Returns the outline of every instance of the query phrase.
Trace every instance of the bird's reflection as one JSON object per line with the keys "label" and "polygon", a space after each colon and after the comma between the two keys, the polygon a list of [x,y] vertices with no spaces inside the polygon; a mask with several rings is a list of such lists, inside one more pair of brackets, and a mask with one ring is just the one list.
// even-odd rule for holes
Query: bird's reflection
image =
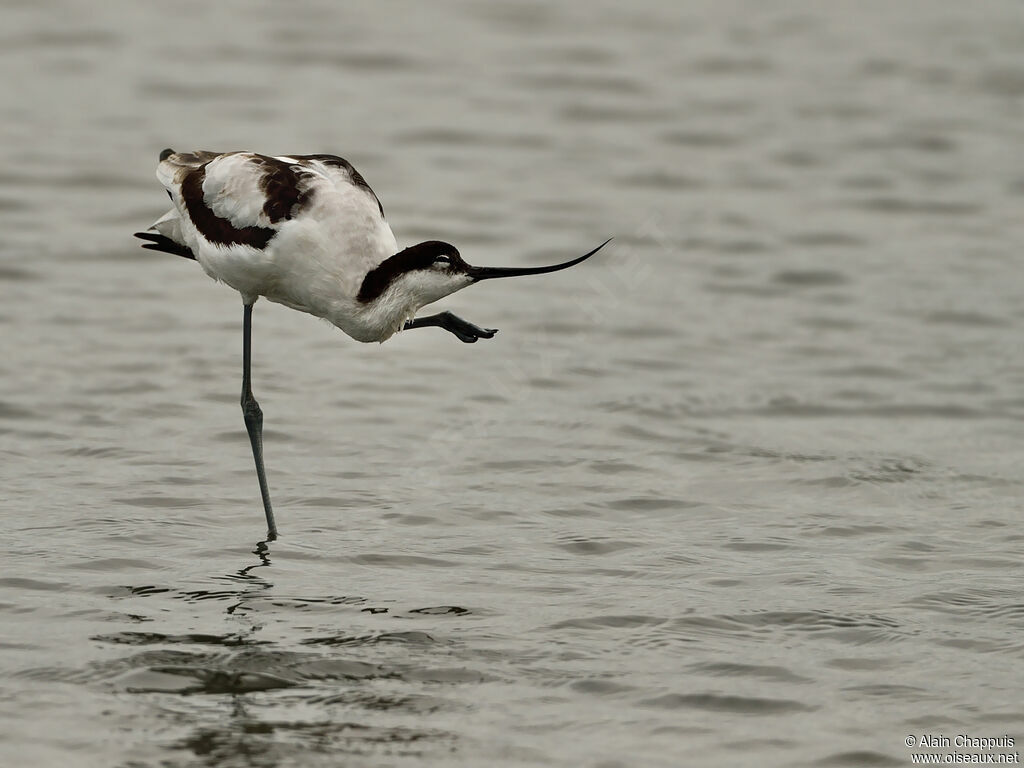
{"label": "bird's reflection", "polygon": [[[237,601],[228,606],[226,610],[227,614],[234,614],[240,610],[244,613],[250,610],[249,604],[254,596],[272,589],[273,583],[267,578],[265,573],[257,573],[257,569],[270,568],[272,564],[268,540],[258,541],[251,553],[257,556],[257,562],[251,562],[231,574],[225,574],[222,578],[241,583],[243,587],[237,591]],[[260,628],[253,625],[249,632],[255,632]]]}
{"label": "bird's reflection", "polygon": [[229,709],[222,712],[223,722],[209,722],[195,729],[191,734],[173,746],[190,751],[205,765],[216,766],[238,766],[270,768],[279,764],[280,754],[272,748],[273,726],[262,723],[250,714],[243,697],[235,696],[230,699]]}

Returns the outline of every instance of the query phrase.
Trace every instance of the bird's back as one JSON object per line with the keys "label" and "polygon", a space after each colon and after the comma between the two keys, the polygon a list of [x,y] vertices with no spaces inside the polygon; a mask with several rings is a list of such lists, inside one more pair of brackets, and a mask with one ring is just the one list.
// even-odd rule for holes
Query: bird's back
{"label": "bird's back", "polygon": [[239,290],[248,304],[259,296],[324,318],[345,312],[347,304],[357,311],[357,293],[366,274],[398,250],[378,199],[361,175],[344,159],[331,155],[292,155],[272,157],[248,152],[205,152],[179,153],[163,152],[156,175],[171,197],[173,209],[152,226],[169,242],[188,250],[210,276]]}

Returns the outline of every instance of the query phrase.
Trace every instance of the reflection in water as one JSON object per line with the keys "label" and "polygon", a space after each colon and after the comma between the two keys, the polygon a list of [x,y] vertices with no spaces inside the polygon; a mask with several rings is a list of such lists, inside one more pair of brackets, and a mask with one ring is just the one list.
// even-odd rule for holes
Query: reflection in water
{"label": "reflection in water", "polygon": [[[418,727],[407,723],[408,716],[457,711],[462,706],[443,693],[425,694],[422,687],[481,683],[488,676],[461,668],[436,667],[427,662],[433,657],[449,658],[450,648],[425,632],[405,631],[309,638],[302,645],[319,647],[316,652],[285,650],[273,641],[256,637],[264,627],[263,618],[288,605],[292,611],[329,606],[357,609],[361,613],[386,613],[386,609],[367,610],[365,598],[266,596],[274,585],[264,575],[271,562],[269,549],[263,541],[253,551],[257,561],[209,580],[232,583],[232,589],[201,590],[142,587],[128,590],[133,598],[178,600],[197,606],[228,603],[223,612],[233,623],[244,622],[246,629],[220,634],[127,631],[94,636],[91,640],[110,645],[144,646],[147,650],[91,665],[84,673],[61,668],[33,670],[36,679],[93,681],[136,696],[188,697],[180,703],[157,704],[186,733],[168,745],[171,750],[187,750],[208,765],[273,765],[293,759],[296,748],[327,756],[343,754],[417,757],[450,751],[457,737],[444,729]],[[469,611],[453,606],[410,609],[407,616],[463,616]],[[195,696],[212,699],[211,703],[184,709],[192,714],[182,717],[182,703]],[[394,660],[389,648],[407,648],[403,661]]]}
{"label": "reflection in water", "polygon": [[[220,577],[234,581],[240,581],[247,587],[239,593],[239,601],[229,606],[225,611],[229,614],[233,614],[245,604],[247,596],[272,589],[273,585],[256,570],[262,568],[267,568],[271,566],[269,543],[265,540],[257,543],[256,548],[251,552],[258,557],[258,562],[245,566],[232,575]],[[259,627],[253,625],[252,632],[258,631]]]}
{"label": "reflection in water", "polygon": [[191,752],[206,766],[253,766],[268,767],[280,764],[295,764],[296,752],[309,756],[303,759],[303,765],[337,765],[338,756],[346,755],[365,759],[371,756],[393,758],[420,758],[450,754],[452,747],[451,734],[405,727],[385,727],[348,721],[286,721],[270,722],[261,720],[252,713],[256,708],[240,697],[235,697],[221,727],[201,727],[172,746]]}

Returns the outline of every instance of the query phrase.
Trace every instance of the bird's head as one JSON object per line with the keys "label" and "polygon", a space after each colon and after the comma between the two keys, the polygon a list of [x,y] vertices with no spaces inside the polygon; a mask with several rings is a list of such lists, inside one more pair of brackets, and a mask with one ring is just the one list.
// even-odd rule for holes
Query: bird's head
{"label": "bird's head", "polygon": [[453,245],[439,241],[425,241],[410,247],[390,257],[366,275],[357,296],[363,303],[374,302],[392,287],[413,298],[418,306],[424,306],[479,281],[494,278],[547,273],[565,269],[584,261],[606,245],[608,241],[580,257],[560,264],[538,267],[478,267],[466,263]]}

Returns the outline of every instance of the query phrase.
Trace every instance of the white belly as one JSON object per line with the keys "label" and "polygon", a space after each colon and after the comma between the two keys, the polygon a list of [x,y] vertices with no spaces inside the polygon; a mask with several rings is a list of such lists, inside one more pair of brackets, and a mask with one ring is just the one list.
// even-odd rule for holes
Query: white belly
{"label": "white belly", "polygon": [[397,251],[397,244],[389,226],[383,221],[368,221],[364,234],[354,236],[332,231],[315,220],[294,220],[285,223],[263,250],[243,245],[219,246],[208,243],[187,223],[184,236],[205,272],[211,277],[241,292],[244,302],[251,303],[261,296],[271,301],[330,321],[354,339],[363,342],[384,341],[400,329],[417,311],[403,296],[364,305],[356,298],[366,273]]}

